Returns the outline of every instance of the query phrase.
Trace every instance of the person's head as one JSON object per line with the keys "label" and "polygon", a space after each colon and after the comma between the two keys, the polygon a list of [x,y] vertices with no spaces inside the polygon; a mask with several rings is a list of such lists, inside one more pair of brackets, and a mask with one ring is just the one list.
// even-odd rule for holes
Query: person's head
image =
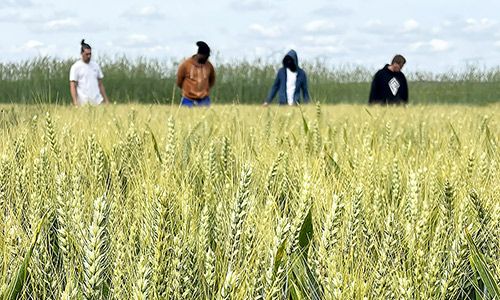
{"label": "person's head", "polygon": [[286,55],[283,60],[283,66],[293,72],[296,72],[297,68],[296,64],[294,60],[290,55]]}
{"label": "person's head", "polygon": [[395,55],[391,63],[391,68],[393,72],[400,72],[405,64],[406,64],[406,60],[404,56],[397,54],[399,55]]}
{"label": "person's head", "polygon": [[208,45],[204,42],[203,41],[199,41],[195,44],[198,46],[197,56],[196,54],[197,62],[201,64],[205,64],[210,56],[210,49]]}
{"label": "person's head", "polygon": [[82,39],[81,44],[81,53],[82,59],[85,63],[89,63],[91,59],[92,52],[91,47],[89,44],[85,43],[85,41],[86,40]]}

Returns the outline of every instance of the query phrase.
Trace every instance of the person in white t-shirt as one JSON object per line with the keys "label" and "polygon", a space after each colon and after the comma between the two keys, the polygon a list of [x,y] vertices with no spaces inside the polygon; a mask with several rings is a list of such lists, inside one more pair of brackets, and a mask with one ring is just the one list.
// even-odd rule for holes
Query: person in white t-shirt
{"label": "person in white t-shirt", "polygon": [[102,103],[109,103],[102,80],[104,76],[101,69],[98,64],[92,61],[91,60],[92,51],[90,45],[86,44],[84,39],[81,43],[81,60],[80,60],[73,64],[70,70],[70,90],[73,103],[75,106],[79,106],[88,104],[93,105],[98,105]]}

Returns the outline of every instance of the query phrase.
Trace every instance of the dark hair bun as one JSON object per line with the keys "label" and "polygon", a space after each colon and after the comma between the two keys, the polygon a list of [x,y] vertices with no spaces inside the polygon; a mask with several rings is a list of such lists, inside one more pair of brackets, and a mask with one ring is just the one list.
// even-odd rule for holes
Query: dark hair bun
{"label": "dark hair bun", "polygon": [[204,42],[203,41],[199,41],[195,44],[199,47],[198,50],[198,54],[201,54],[210,55],[210,49],[208,45]]}
{"label": "dark hair bun", "polygon": [[81,44],[81,45],[85,45],[85,39],[82,39]]}

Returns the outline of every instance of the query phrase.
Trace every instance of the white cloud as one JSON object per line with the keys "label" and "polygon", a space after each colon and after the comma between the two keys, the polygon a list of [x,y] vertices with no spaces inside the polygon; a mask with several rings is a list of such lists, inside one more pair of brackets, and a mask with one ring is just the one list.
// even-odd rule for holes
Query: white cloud
{"label": "white cloud", "polygon": [[329,35],[327,36],[323,36],[319,37],[314,35],[307,35],[302,37],[302,41],[307,45],[325,46],[338,45],[340,42],[338,37],[336,36]]}
{"label": "white cloud", "polygon": [[44,43],[41,42],[36,40],[28,40],[24,45],[20,47],[20,50],[27,50],[38,49],[44,46]]}
{"label": "white cloud", "polygon": [[353,14],[355,10],[354,9],[340,6],[335,3],[331,3],[329,4],[328,4],[313,10],[312,11],[310,15],[323,17],[342,16],[348,16]]}
{"label": "white cloud", "polygon": [[54,45],[47,45],[41,41],[35,40],[29,40],[19,46],[15,46],[11,47],[8,51],[15,54],[26,55],[31,55],[35,54],[41,56],[47,56],[54,55],[54,53],[61,53],[60,49]]}
{"label": "white cloud", "polygon": [[43,24],[42,29],[45,31],[64,31],[77,29],[80,27],[80,23],[74,19],[72,18],[63,18],[65,19],[60,19],[49,21]]}
{"label": "white cloud", "polygon": [[157,8],[153,6],[146,6],[144,7],[143,7],[138,11],[138,15],[147,17],[149,16],[153,16],[158,14],[158,8]]}
{"label": "white cloud", "polygon": [[427,42],[420,41],[412,43],[408,46],[408,49],[412,52],[445,52],[451,50],[451,43],[445,40],[439,39],[433,39]]}
{"label": "white cloud", "polygon": [[149,20],[156,20],[163,19],[166,17],[165,16],[158,7],[150,5],[149,6],[145,6],[140,8],[133,8],[123,14],[123,16],[128,18],[139,19],[148,21]]}
{"label": "white cloud", "polygon": [[416,52],[422,49],[425,45],[425,43],[423,42],[416,42],[409,45],[409,50],[413,52]]}
{"label": "white cloud", "polygon": [[258,11],[267,10],[273,8],[273,6],[270,1],[254,0],[238,0],[236,1],[232,1],[229,6],[234,10],[238,11]]}
{"label": "white cloud", "polygon": [[21,16],[22,15],[18,12],[16,12],[4,10],[2,11],[0,11],[0,22],[16,22],[20,20]]}
{"label": "white cloud", "polygon": [[432,51],[435,52],[444,52],[450,50],[451,46],[449,42],[444,40],[438,39],[432,39],[429,43]]}
{"label": "white cloud", "polygon": [[267,27],[260,24],[253,24],[249,26],[249,30],[261,36],[261,37],[270,38],[276,38],[281,36],[283,31],[282,27],[280,26],[269,26]]}
{"label": "white cloud", "polygon": [[454,25],[454,22],[453,22],[449,20],[446,20],[442,22],[442,25],[445,27],[450,27]]}
{"label": "white cloud", "polygon": [[487,30],[492,29],[497,25],[497,22],[493,20],[486,18],[478,19],[470,18],[466,20],[465,21],[466,26],[462,29],[466,32],[482,32]]}
{"label": "white cloud", "polygon": [[16,9],[7,9],[0,11],[0,22],[21,23],[32,23],[37,22],[34,20],[47,20],[40,16],[36,16],[27,12]]}
{"label": "white cloud", "polygon": [[406,20],[403,25],[403,32],[412,32],[420,28],[420,25],[416,20],[412,19],[408,19],[410,20]]}
{"label": "white cloud", "polygon": [[306,24],[304,27],[307,32],[317,32],[315,33],[324,32],[330,32],[335,30],[336,26],[333,21],[328,20],[324,19],[322,20],[318,20],[312,21]]}
{"label": "white cloud", "polygon": [[340,46],[336,45],[330,45],[328,46],[308,46],[302,47],[304,53],[307,53],[309,57],[310,56],[315,57],[319,57],[323,56],[327,54],[335,54],[335,55],[347,53],[348,49],[345,47],[341,45]]}
{"label": "white cloud", "polygon": [[377,34],[382,34],[385,32],[389,31],[391,28],[391,26],[382,22],[381,20],[377,19],[371,19],[364,23],[364,24],[361,28],[363,32]]}
{"label": "white cloud", "polygon": [[434,34],[438,34],[442,33],[443,29],[443,28],[439,26],[435,26],[431,28],[431,33]]}
{"label": "white cloud", "polygon": [[34,4],[32,0],[2,0],[0,3],[0,8],[11,7],[21,7],[25,8],[33,5]]}
{"label": "white cloud", "polygon": [[369,20],[365,23],[365,27],[379,27],[383,25],[383,22],[381,20],[377,19],[371,19],[373,20]]}
{"label": "white cloud", "polygon": [[[0,9],[0,22],[13,23],[24,26],[29,24],[29,28],[36,32],[54,30],[51,28],[61,25],[65,22],[72,23],[72,22],[77,23],[76,20],[77,15],[69,11],[52,11],[49,13],[45,13],[41,10],[37,9],[32,9],[9,8],[5,9]],[[72,25],[70,29],[74,29]],[[89,25],[85,27],[88,29]]]}
{"label": "white cloud", "polygon": [[125,40],[124,45],[131,47],[142,47],[151,46],[152,42],[152,41],[147,35],[141,34],[132,34],[128,36],[127,36]]}
{"label": "white cloud", "polygon": [[496,48],[500,48],[500,41],[495,42],[494,44]]}

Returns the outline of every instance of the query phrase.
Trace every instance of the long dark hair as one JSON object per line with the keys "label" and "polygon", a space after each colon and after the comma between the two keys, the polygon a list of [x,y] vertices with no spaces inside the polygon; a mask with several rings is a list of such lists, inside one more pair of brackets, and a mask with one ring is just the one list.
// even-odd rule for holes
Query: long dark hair
{"label": "long dark hair", "polygon": [[81,53],[83,53],[85,49],[89,49],[90,51],[91,47],[89,44],[85,43],[85,39],[82,39],[81,44]]}

